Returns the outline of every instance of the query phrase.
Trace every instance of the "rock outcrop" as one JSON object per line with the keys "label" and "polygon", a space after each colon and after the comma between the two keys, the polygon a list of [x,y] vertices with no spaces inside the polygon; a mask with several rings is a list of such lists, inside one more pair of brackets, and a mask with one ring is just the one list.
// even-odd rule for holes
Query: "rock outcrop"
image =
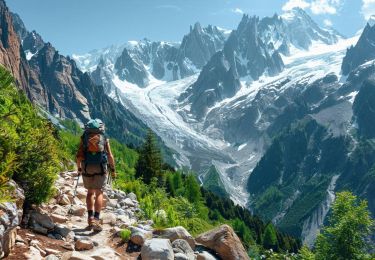
{"label": "rock outcrop", "polygon": [[22,218],[23,210],[23,204],[25,197],[23,191],[14,181],[10,181],[9,185],[13,187],[13,190],[11,196],[13,202],[0,203],[0,258],[9,254],[12,248],[16,244],[17,231],[17,227],[20,223]]}
{"label": "rock outcrop", "polygon": [[375,59],[375,26],[367,24],[362,33],[358,41],[355,46],[351,46],[347,51],[346,55],[343,60],[342,67],[342,73],[347,76],[352,70],[356,69],[359,65],[363,64],[368,61]]}
{"label": "rock outcrop", "polygon": [[196,238],[196,242],[201,244],[208,248],[213,250],[217,252],[222,259],[231,260],[239,260],[250,259],[247,254],[240,240],[231,227],[227,225],[223,225],[218,228],[213,230],[212,230],[200,235]]}

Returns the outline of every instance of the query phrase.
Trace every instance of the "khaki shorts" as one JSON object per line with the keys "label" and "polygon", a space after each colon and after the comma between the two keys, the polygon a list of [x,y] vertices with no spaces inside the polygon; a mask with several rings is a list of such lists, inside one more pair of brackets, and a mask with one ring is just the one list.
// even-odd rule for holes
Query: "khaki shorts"
{"label": "khaki shorts", "polygon": [[87,175],[94,174],[91,176],[87,176],[83,175],[83,183],[85,188],[88,189],[96,189],[103,190],[105,187],[107,180],[107,169],[105,169],[105,174],[103,175],[93,175],[96,173],[101,173],[102,169],[101,169],[100,165],[88,165],[86,169],[86,173]]}

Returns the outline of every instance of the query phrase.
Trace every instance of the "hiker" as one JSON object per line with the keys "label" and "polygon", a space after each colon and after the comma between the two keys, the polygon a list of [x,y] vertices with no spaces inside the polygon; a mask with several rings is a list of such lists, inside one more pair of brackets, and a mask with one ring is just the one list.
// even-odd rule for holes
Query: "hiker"
{"label": "hiker", "polygon": [[84,187],[88,190],[86,199],[88,216],[88,228],[97,231],[101,231],[102,229],[100,222],[100,214],[103,204],[103,193],[108,177],[108,170],[111,170],[111,178],[116,178],[116,175],[114,159],[110,148],[109,139],[107,139],[104,133],[105,129],[104,123],[99,119],[92,119],[85,125],[85,129],[81,139],[80,145],[77,154],[77,163],[78,175],[82,175]]}

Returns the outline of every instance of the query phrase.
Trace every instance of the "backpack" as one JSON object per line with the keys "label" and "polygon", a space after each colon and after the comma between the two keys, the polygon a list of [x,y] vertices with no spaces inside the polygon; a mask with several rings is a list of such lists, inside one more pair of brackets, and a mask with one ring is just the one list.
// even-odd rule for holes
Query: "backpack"
{"label": "backpack", "polygon": [[85,172],[88,165],[101,165],[101,174],[105,174],[105,170],[107,166],[108,159],[107,156],[107,152],[105,148],[107,140],[104,131],[104,123],[99,119],[93,119],[88,122],[85,126],[85,130],[82,136],[82,140],[85,159],[84,158]]}

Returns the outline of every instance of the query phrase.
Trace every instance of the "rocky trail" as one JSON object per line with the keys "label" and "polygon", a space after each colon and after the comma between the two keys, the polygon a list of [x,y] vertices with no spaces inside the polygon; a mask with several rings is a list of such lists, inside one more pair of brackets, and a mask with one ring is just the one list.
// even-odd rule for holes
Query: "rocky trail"
{"label": "rocky trail", "polygon": [[[154,229],[152,220],[139,220],[138,214],[141,210],[135,194],[127,193],[107,187],[104,196],[104,206],[101,216],[103,230],[99,233],[87,229],[87,216],[85,204],[86,192],[80,177],[76,197],[74,197],[74,190],[77,178],[76,172],[62,172],[56,182],[57,195],[47,203],[33,208],[27,212],[22,212],[22,206],[24,198],[23,191],[14,183],[14,202],[0,204],[0,257],[6,255],[5,259],[29,259],[36,260],[40,259],[53,260],[57,259],[71,260],[138,259],[148,260],[155,259],[201,260],[220,259],[248,259],[246,252],[237,236],[230,226],[224,225],[200,235],[194,239],[184,227],[177,227],[162,229]],[[120,232],[125,229],[129,229],[130,233],[128,242],[124,242],[120,236]]]}

